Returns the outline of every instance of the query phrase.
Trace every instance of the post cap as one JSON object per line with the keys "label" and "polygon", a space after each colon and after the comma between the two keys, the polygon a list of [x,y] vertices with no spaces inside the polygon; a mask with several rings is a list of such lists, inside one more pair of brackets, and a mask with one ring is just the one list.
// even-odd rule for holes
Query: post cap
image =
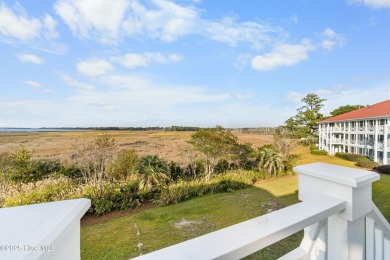
{"label": "post cap", "polygon": [[379,174],[371,171],[363,170],[352,168],[335,165],[324,163],[313,163],[294,167],[294,171],[304,175],[310,176],[321,179],[337,183],[356,188],[369,184],[380,179]]}

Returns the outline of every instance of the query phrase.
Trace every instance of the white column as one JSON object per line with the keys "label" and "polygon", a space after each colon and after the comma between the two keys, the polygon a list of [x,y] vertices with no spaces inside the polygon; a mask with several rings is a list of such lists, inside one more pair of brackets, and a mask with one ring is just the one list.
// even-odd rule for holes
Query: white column
{"label": "white column", "polygon": [[321,150],[322,150],[322,139],[323,141],[322,135],[322,131],[321,124],[319,124],[319,128],[318,133],[319,138],[318,149]]}
{"label": "white column", "polygon": [[384,140],[383,157],[383,162],[381,163],[385,164],[389,164],[387,163],[388,157],[387,159],[388,145],[388,128],[387,130],[388,123],[388,119],[385,119],[384,130]]}
{"label": "white column", "polygon": [[377,156],[378,148],[378,119],[375,119],[375,125],[374,142],[374,161],[377,162],[378,160]]}
{"label": "white column", "polygon": [[379,175],[373,172],[321,163],[314,163],[296,167],[293,170],[299,173],[299,199],[303,201],[308,200],[325,195],[329,195],[346,201],[346,209],[328,218],[327,229],[325,242],[327,245],[327,259],[365,259],[365,215],[372,211],[372,182],[379,180]]}

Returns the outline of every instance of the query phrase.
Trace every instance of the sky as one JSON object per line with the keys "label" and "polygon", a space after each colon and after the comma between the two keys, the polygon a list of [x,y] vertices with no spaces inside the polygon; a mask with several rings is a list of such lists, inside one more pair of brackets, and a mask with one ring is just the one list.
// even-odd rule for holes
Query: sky
{"label": "sky", "polygon": [[388,99],[390,84],[390,0],[163,0],[108,0],[0,1],[0,127],[104,127],[169,126],[173,125],[209,127],[219,125],[226,127],[265,127],[282,125],[302,104],[301,100],[306,94],[315,93],[326,100],[322,111],[325,115],[341,105],[372,104]]}

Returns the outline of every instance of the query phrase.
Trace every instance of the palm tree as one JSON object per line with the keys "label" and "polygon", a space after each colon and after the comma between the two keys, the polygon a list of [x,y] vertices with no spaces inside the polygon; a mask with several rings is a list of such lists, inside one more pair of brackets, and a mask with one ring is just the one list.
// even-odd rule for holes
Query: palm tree
{"label": "palm tree", "polygon": [[140,183],[140,189],[146,189],[151,190],[152,188],[156,188],[167,182],[168,178],[168,171],[169,169],[166,162],[154,155],[150,155],[143,157],[139,160],[138,169],[141,178]]}
{"label": "palm tree", "polygon": [[259,157],[259,165],[258,163],[259,170],[266,170],[268,176],[274,176],[276,177],[284,168],[284,164],[281,155],[274,150],[270,148],[264,148],[260,150],[258,155]]}

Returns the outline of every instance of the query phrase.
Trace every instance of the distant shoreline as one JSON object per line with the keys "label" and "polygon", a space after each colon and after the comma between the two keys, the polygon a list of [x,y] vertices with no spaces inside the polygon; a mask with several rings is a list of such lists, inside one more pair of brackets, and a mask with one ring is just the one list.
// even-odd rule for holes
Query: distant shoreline
{"label": "distant shoreline", "polygon": [[[89,131],[184,131],[182,132],[195,131],[201,129],[201,127],[181,126],[172,126],[170,127],[62,127],[54,128],[45,127],[37,128],[15,127],[0,127],[0,133],[15,132],[66,132]],[[240,132],[243,133],[250,133],[273,134],[276,127],[251,127],[249,128],[226,128],[227,130]]]}

